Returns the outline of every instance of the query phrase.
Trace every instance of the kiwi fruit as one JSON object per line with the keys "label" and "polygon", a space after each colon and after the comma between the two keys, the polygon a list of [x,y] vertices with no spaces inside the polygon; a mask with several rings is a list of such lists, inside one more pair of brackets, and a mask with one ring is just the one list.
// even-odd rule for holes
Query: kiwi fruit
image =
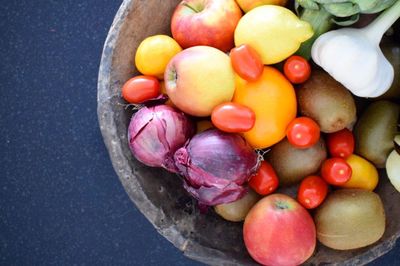
{"label": "kiwi fruit", "polygon": [[360,117],[354,129],[355,143],[356,144],[355,153],[372,162],[377,168],[385,168],[386,159],[391,151],[394,149],[394,145],[393,140],[397,131],[397,126],[400,116],[400,106],[392,102],[385,100],[380,100],[370,104]]}
{"label": "kiwi fruit", "polygon": [[230,203],[222,204],[214,206],[214,209],[216,213],[226,220],[234,222],[239,222],[244,220],[247,214],[250,210],[261,198],[254,190],[249,189],[248,193],[240,199],[236,201]]}
{"label": "kiwi fruit", "polygon": [[327,157],[327,149],[324,141],[321,137],[318,142],[309,148],[303,149],[297,148],[290,144],[286,137],[280,142],[272,147],[266,156],[266,160],[272,165],[279,179],[279,184],[285,186],[296,184],[298,182],[309,175],[314,174],[319,170],[321,164]]}
{"label": "kiwi fruit", "polygon": [[367,246],[379,240],[385,232],[385,211],[381,200],[378,194],[367,190],[359,189],[342,189],[334,191],[330,194],[321,206],[317,208],[314,219],[316,226],[318,240],[324,245],[333,249],[340,250],[347,250],[359,248]]}
{"label": "kiwi fruit", "polygon": [[396,44],[393,41],[392,43],[388,43],[383,45],[382,47],[382,51],[384,55],[393,67],[394,69],[394,78],[391,86],[386,93],[379,97],[379,99],[400,99],[400,45]]}
{"label": "kiwi fruit", "polygon": [[319,125],[322,132],[327,133],[332,133],[347,128],[351,128],[354,124],[356,120],[356,107],[354,99],[351,93],[342,85],[334,79],[327,73],[321,70],[315,70],[307,82],[306,82],[298,89],[297,93],[300,112],[303,115],[314,119]]}

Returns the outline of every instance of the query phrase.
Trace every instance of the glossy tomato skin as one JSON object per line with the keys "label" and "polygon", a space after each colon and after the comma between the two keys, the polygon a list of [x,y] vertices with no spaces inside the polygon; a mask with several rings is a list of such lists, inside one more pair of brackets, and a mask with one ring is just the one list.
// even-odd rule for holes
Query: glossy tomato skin
{"label": "glossy tomato skin", "polygon": [[308,80],[311,74],[311,67],[308,61],[304,58],[300,56],[294,55],[293,55],[286,60],[284,66],[284,73],[287,78],[294,84],[299,84],[303,83]]}
{"label": "glossy tomato skin", "polygon": [[245,44],[238,47],[233,48],[230,53],[230,55],[232,66],[236,73],[242,78],[248,81],[254,81],[258,79],[261,75],[263,71],[263,64],[261,58],[255,50],[249,45]]}
{"label": "glossy tomato skin", "polygon": [[379,173],[376,167],[370,162],[364,158],[355,154],[353,154],[345,159],[352,169],[352,175],[349,181],[340,187],[349,188],[357,188],[364,189],[372,191],[377,187],[379,180]]}
{"label": "glossy tomato skin", "polygon": [[249,130],[254,126],[255,120],[255,114],[252,109],[246,106],[237,103],[229,102],[218,105],[214,108],[211,115],[211,120],[214,126],[223,131],[227,132],[236,133],[245,132]]}
{"label": "glossy tomato skin", "polygon": [[337,158],[331,158],[324,161],[321,167],[321,174],[325,181],[329,184],[339,186],[344,184],[348,181],[350,180],[352,174],[352,170],[351,166],[347,163],[345,159],[336,157]]}
{"label": "glossy tomato skin", "polygon": [[264,161],[262,161],[259,169],[256,175],[252,177],[251,178],[249,182],[249,186],[255,191],[259,194],[264,196],[270,194],[276,190],[279,184],[279,180],[273,168],[268,162]]}
{"label": "glossy tomato skin", "polygon": [[299,187],[298,192],[297,198],[300,203],[304,207],[308,209],[313,209],[319,206],[325,199],[328,193],[328,185],[325,180],[318,176],[309,176],[303,179]]}
{"label": "glossy tomato skin", "polygon": [[127,81],[122,88],[122,95],[125,100],[129,103],[138,104],[157,97],[160,93],[160,83],[155,77],[149,76],[140,75],[132,78]]}
{"label": "glossy tomato skin", "polygon": [[312,146],[317,143],[320,137],[320,127],[315,121],[310,118],[306,117],[298,117],[293,120],[289,124],[287,128],[286,133],[288,140],[292,145],[298,148],[308,148]]}
{"label": "glossy tomato skin", "polygon": [[345,128],[345,129],[332,133],[328,134],[327,137],[327,144],[329,152],[332,157],[337,157],[346,158],[353,154],[355,146],[355,142],[353,133],[349,130]]}

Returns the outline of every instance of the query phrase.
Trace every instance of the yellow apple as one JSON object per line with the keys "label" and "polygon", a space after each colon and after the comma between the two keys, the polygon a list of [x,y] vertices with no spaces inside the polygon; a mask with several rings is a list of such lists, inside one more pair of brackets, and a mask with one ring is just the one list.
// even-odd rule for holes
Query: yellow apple
{"label": "yellow apple", "polygon": [[222,103],[231,101],[235,88],[234,73],[229,56],[215,48],[207,46],[196,46],[184,50],[171,59],[167,67],[164,78],[167,93],[172,102],[181,110],[186,113],[195,116],[209,116],[214,107]]}

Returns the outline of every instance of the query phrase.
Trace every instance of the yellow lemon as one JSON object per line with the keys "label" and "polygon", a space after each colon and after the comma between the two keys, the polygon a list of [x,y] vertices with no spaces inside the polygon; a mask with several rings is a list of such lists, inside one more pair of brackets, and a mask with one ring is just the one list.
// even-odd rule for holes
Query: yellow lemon
{"label": "yellow lemon", "polygon": [[155,76],[163,80],[163,74],[169,61],[178,53],[183,50],[178,44],[172,37],[165,35],[155,35],[147,38],[142,41],[139,46],[136,52],[135,59],[135,63],[137,68],[142,74],[147,75]]}
{"label": "yellow lemon", "polygon": [[236,27],[234,37],[236,47],[246,43],[256,50],[261,57],[264,64],[274,64],[282,61],[297,51],[302,43],[312,37],[313,33],[313,29],[309,23],[301,20],[290,10],[281,6],[269,5],[262,5],[251,10],[243,16]]}

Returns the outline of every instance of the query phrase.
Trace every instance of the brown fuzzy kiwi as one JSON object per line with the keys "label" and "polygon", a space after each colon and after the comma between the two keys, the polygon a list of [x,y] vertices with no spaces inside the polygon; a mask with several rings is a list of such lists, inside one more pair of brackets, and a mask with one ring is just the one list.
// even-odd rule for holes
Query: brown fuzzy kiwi
{"label": "brown fuzzy kiwi", "polygon": [[325,72],[321,70],[315,70],[308,81],[299,88],[297,92],[299,106],[301,114],[309,117],[315,120],[319,125],[322,132],[329,133],[335,132],[345,128],[351,128],[356,120],[356,106],[352,94],[342,85]]}
{"label": "brown fuzzy kiwi", "polygon": [[279,184],[285,186],[294,184],[300,181],[307,176],[313,174],[317,173],[322,163],[327,157],[327,152],[325,143],[322,138],[315,144],[311,147],[304,149],[297,148],[290,144],[286,137],[285,139],[272,147],[269,153],[267,153],[266,160],[271,163],[279,179]]}
{"label": "brown fuzzy kiwi", "polygon": [[342,250],[346,250],[359,248],[367,246],[379,240],[382,236],[385,230],[385,211],[381,200],[378,194],[367,190],[359,189],[341,189],[331,193],[325,201],[317,210],[315,214],[315,220],[318,240],[323,244],[333,249]]}

